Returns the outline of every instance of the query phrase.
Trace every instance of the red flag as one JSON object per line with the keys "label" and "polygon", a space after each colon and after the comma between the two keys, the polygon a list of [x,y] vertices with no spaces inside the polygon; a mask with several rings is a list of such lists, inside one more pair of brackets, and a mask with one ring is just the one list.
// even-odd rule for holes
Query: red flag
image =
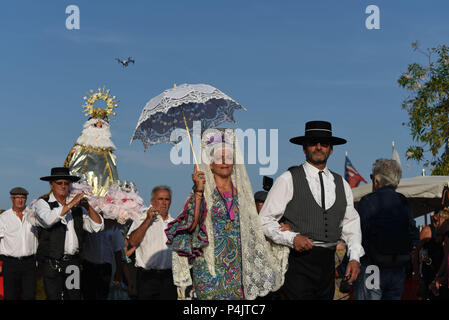
{"label": "red flag", "polygon": [[345,179],[349,184],[351,188],[353,188],[357,187],[360,183],[362,181],[366,183],[367,183],[361,175],[360,175],[352,164],[348,157],[346,155],[345,160]]}

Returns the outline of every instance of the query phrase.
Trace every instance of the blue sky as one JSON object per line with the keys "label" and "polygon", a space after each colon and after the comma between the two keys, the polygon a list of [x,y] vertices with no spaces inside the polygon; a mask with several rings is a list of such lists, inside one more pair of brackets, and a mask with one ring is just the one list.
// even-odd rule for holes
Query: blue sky
{"label": "blue sky", "polygon": [[[165,183],[173,187],[174,195],[171,212],[177,216],[191,186],[192,165],[173,166],[169,160],[170,145],[153,146],[145,154],[141,142],[129,143],[141,111],[147,101],[175,83],[205,83],[215,86],[246,107],[248,111],[238,111],[234,114],[240,128],[279,129],[279,167],[274,179],[290,166],[304,160],[303,151],[287,141],[291,137],[304,134],[304,122],[311,120],[327,120],[332,122],[334,135],[348,139],[345,146],[336,146],[328,167],[343,175],[345,150],[363,178],[368,179],[372,163],[379,157],[391,157],[391,142],[395,140],[403,165],[403,177],[421,175],[421,164],[405,160],[405,150],[413,143],[408,129],[401,124],[407,121],[407,113],[401,109],[401,101],[409,94],[398,86],[397,80],[411,62],[425,62],[425,58],[412,50],[411,43],[418,40],[424,48],[449,43],[449,23],[445,14],[449,8],[447,1],[329,1],[232,1],[31,1],[3,1],[0,13],[1,60],[0,81],[1,135],[0,208],[10,208],[8,191],[14,186],[23,186],[29,190],[31,200],[48,191],[48,185],[38,177],[48,175],[51,167],[60,166],[77,138],[86,119],[80,110],[87,90],[105,86],[120,100],[116,119],[111,122],[113,140],[117,147],[119,178],[134,181],[147,203],[152,186]],[[367,30],[365,8],[372,3],[380,8],[380,30]],[[66,30],[67,5],[77,5],[80,10],[80,30]],[[247,167],[255,192],[262,187],[258,164]],[[132,56],[137,62],[125,70],[113,59]]]}

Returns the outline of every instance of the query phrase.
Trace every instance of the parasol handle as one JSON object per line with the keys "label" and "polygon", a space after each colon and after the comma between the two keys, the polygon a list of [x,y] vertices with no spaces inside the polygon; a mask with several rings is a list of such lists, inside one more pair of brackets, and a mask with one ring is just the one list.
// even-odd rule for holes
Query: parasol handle
{"label": "parasol handle", "polygon": [[184,112],[182,107],[181,106],[181,110],[184,121],[188,136],[190,145],[192,150],[193,155],[195,163],[195,166],[196,164],[198,170],[200,170],[199,167],[198,163],[194,149],[191,138],[189,130],[186,119]]}

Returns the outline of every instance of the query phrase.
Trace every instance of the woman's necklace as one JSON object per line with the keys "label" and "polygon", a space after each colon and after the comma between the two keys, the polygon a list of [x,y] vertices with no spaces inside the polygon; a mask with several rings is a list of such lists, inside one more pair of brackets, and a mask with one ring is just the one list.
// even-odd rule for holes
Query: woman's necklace
{"label": "woman's necklace", "polygon": [[227,221],[226,226],[225,228],[226,232],[230,232],[231,226],[231,221],[233,221],[235,219],[234,214],[232,208],[233,208],[234,200],[234,188],[232,182],[231,180],[231,185],[232,193],[231,198],[232,200],[230,205],[229,208],[226,200],[220,191],[217,185],[216,188],[217,192],[218,190],[219,195],[225,206],[227,214],[229,219]]}

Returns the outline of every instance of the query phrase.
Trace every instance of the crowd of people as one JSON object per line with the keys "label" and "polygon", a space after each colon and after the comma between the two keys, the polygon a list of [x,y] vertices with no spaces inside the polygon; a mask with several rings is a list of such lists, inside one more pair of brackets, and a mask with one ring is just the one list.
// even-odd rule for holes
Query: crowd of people
{"label": "crowd of people", "polygon": [[[149,300],[200,299],[225,300],[255,299],[322,300],[340,299],[371,300],[400,300],[404,293],[404,284],[410,275],[420,286],[418,294],[421,299],[443,299],[448,297],[448,262],[449,212],[445,209],[433,214],[432,224],[418,233],[410,204],[404,196],[395,191],[401,178],[401,168],[395,160],[379,159],[374,162],[372,172],[373,192],[362,198],[356,209],[350,186],[342,177],[328,168],[327,162],[335,146],[346,143],[345,139],[333,136],[331,124],[325,121],[306,122],[304,135],[290,139],[291,143],[302,146],[305,157],[304,163],[290,168],[276,179],[268,191],[253,192],[235,135],[223,130],[202,140],[202,152],[210,161],[195,166],[192,176],[193,185],[181,212],[175,219],[170,212],[172,189],[168,186],[155,186],[151,192],[150,206],[142,209],[138,218],[123,225],[104,217],[102,212],[91,206],[82,192],[69,199],[70,185],[81,178],[66,167],[51,168],[51,175],[40,178],[49,183],[50,192],[42,197],[31,207],[27,205],[28,190],[20,186],[10,190],[12,207],[0,214],[0,259],[3,263],[4,298],[8,300],[29,300],[36,299],[38,284],[42,282],[46,300],[80,300],[130,299]],[[80,157],[81,150],[73,150],[73,158]]]}

